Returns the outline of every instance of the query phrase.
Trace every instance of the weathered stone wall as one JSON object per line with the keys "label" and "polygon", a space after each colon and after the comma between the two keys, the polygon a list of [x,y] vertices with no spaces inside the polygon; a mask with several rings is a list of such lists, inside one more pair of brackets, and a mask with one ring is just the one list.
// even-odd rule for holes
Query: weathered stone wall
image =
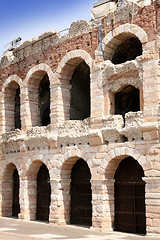
{"label": "weathered stone wall", "polygon": [[[99,41],[98,28],[83,20],[72,24],[67,35],[60,37],[57,32],[50,32],[30,41],[26,42],[12,52],[4,54],[0,66],[1,91],[0,96],[0,127],[1,145],[0,178],[0,216],[10,216],[12,209],[12,174],[16,167],[18,171],[20,180],[20,210],[19,219],[34,220],[36,212],[37,174],[43,162],[49,169],[51,189],[50,222],[57,224],[65,224],[70,222],[70,194],[71,170],[78,159],[83,158],[87,163],[91,172],[92,204],[92,227],[106,231],[113,231],[114,219],[114,175],[119,164],[123,159],[130,156],[137,160],[144,170],[146,215],[147,234],[160,234],[160,197],[159,193],[160,179],[160,171],[159,114],[159,101],[160,97],[159,80],[159,36],[157,32],[159,28],[159,2],[155,0],[152,4],[145,6],[135,5],[134,12],[131,3],[121,12],[119,8],[113,13],[109,14],[103,22],[107,23],[106,29],[103,25],[103,37],[102,46],[105,53],[109,50],[112,56],[123,36],[134,36],[139,39],[142,44],[142,55],[131,61],[116,65],[112,64],[109,58],[104,60]],[[82,62],[86,63],[90,69],[90,96],[91,112],[90,117],[82,121],[78,120],[69,120],[71,80],[75,69]],[[120,115],[115,115],[115,94],[127,85],[131,85],[139,89],[140,95],[140,111],[134,112],[127,112],[124,117]],[[38,112],[39,97],[38,92],[40,82],[47,73],[50,84],[50,125],[41,127]],[[13,128],[14,106],[14,97],[16,88],[20,87],[20,102],[21,130]],[[130,19],[130,13],[134,19]]]}

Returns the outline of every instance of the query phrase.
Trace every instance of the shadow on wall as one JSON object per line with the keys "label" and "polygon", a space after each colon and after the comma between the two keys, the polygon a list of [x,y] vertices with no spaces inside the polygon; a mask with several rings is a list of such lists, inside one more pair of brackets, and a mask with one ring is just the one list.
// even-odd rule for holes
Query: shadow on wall
{"label": "shadow on wall", "polygon": [[46,74],[43,78],[40,83],[39,90],[39,103],[40,119],[40,126],[46,126],[50,124],[50,84],[48,75]]}
{"label": "shadow on wall", "polygon": [[133,86],[129,85],[125,87],[120,91],[115,94],[115,114],[119,114],[123,116],[124,119],[125,115],[125,114],[131,111],[134,112],[140,111],[140,98],[139,89],[138,89]]}
{"label": "shadow on wall", "polygon": [[121,42],[123,42],[118,46],[117,47],[112,58],[111,62],[114,64],[120,64],[130,60],[133,60],[138,56],[142,55],[142,45],[138,38],[133,36],[123,41],[121,38]]}
{"label": "shadow on wall", "polygon": [[84,62],[83,62],[79,64],[74,71],[72,78],[70,82],[71,86],[71,91],[70,110],[70,120],[83,120],[86,118],[90,117],[90,69],[88,65]]}
{"label": "shadow on wall", "polygon": [[16,129],[21,129],[21,125],[20,110],[20,86],[15,81],[11,81],[5,89],[4,93],[4,97],[5,115],[5,121],[6,127],[5,125],[6,132],[15,130]]}
{"label": "shadow on wall", "polygon": [[116,36],[111,39],[107,44],[104,50],[105,54],[105,60],[109,60],[114,64],[120,64],[130,60],[133,60],[138,56],[142,55],[142,44],[140,40],[133,34],[129,32],[123,32]]}
{"label": "shadow on wall", "polygon": [[32,127],[39,126],[48,126],[46,125],[50,124],[50,84],[48,75],[43,71],[36,71],[36,72],[32,74],[31,78],[30,78],[28,83],[29,97],[29,104],[31,116]]}

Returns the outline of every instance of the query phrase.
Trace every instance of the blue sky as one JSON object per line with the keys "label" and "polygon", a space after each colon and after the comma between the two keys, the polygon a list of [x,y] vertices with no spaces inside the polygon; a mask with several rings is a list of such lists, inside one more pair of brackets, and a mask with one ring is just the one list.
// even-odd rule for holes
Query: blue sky
{"label": "blue sky", "polygon": [[55,30],[59,31],[69,27],[72,22],[77,20],[84,19],[90,20],[90,15],[91,9],[93,5],[93,0],[58,0],[2,0],[0,6],[0,56],[7,49],[3,47],[11,41],[21,36],[23,42],[34,37],[38,36],[47,31],[51,30]]}

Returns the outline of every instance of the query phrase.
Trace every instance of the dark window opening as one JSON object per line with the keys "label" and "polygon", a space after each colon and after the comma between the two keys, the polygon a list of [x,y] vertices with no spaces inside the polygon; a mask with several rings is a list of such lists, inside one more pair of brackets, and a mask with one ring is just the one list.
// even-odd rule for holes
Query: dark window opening
{"label": "dark window opening", "polygon": [[88,65],[84,62],[83,62],[78,65],[78,66],[74,71],[70,84],[72,85],[71,90],[70,111],[70,119],[73,120],[83,120],[86,118],[90,117],[90,69]]}
{"label": "dark window opening", "polygon": [[17,169],[15,169],[13,173],[13,192],[12,207],[12,216],[14,217],[18,217],[18,215],[20,212],[19,196],[19,177]]}
{"label": "dark window opening", "polygon": [[49,172],[45,164],[41,164],[43,165],[41,166],[37,176],[37,203],[36,216],[36,220],[45,221],[49,221],[49,210],[51,199],[51,192],[50,179]]}
{"label": "dark window opening", "polygon": [[146,233],[146,227],[145,206],[145,183],[142,179],[144,176],[144,172],[142,168],[137,161],[132,158],[133,157],[128,157],[121,162],[118,167],[115,174],[115,230],[124,232],[144,234]]}
{"label": "dark window opening", "polygon": [[21,129],[21,124],[20,109],[20,89],[19,86],[16,90],[15,101],[15,108],[14,112],[15,110],[14,115],[14,123],[15,129]]}
{"label": "dark window opening", "polygon": [[121,135],[120,138],[121,142],[127,142],[128,140],[128,139],[125,135]]}
{"label": "dark window opening", "polygon": [[[120,64],[125,62],[129,60],[133,60],[138,56],[142,55],[142,45],[139,39],[135,37],[131,37],[126,40],[122,41],[122,42],[117,48],[115,51],[111,61],[112,61],[113,64]],[[118,40],[121,40],[119,36]]]}
{"label": "dark window opening", "polygon": [[90,182],[91,178],[91,174],[88,166],[86,162],[82,159],[79,159],[75,164],[72,169],[71,176],[71,222],[72,224],[76,224],[90,226],[92,225],[92,202],[91,204],[92,198],[91,184]]}
{"label": "dark window opening", "polygon": [[134,112],[140,111],[140,102],[139,89],[138,89],[133,86],[129,85],[122,89],[121,91],[116,93],[115,96],[115,114],[119,114],[123,116],[124,117],[126,113],[131,111]]}
{"label": "dark window opening", "polygon": [[47,73],[41,81],[39,88],[39,103],[40,119],[40,125],[42,126],[46,126],[50,124],[50,84],[49,79]]}

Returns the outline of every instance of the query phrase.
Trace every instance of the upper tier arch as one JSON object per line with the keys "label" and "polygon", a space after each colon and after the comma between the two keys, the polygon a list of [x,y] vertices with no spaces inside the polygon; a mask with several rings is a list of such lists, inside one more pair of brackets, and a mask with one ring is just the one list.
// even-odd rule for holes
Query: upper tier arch
{"label": "upper tier arch", "polygon": [[[102,41],[102,47],[104,51],[104,56],[105,60],[112,60],[112,58],[116,50],[123,42],[125,47],[126,44],[125,43],[127,39],[132,38],[134,38],[137,42],[138,45],[138,41],[142,46],[142,53],[143,51],[143,44],[147,42],[148,41],[148,37],[145,31],[140,27],[134,24],[131,24],[127,23],[122,25],[121,25],[116,28],[112,31],[111,31],[107,34],[105,36]],[[139,53],[137,56],[140,55]],[[100,45],[99,48],[100,50]]]}
{"label": "upper tier arch", "polygon": [[[63,58],[59,64],[57,69],[56,72],[57,73],[62,74],[64,70],[68,69],[67,65],[69,64],[73,65],[73,71],[77,65],[83,61],[87,62],[86,63],[90,68],[91,74],[92,72],[92,70],[93,60],[89,54],[87,52],[83,50],[73,50],[69,52],[63,57]],[[72,61],[73,59],[73,63]],[[72,76],[72,73],[71,74]]]}

